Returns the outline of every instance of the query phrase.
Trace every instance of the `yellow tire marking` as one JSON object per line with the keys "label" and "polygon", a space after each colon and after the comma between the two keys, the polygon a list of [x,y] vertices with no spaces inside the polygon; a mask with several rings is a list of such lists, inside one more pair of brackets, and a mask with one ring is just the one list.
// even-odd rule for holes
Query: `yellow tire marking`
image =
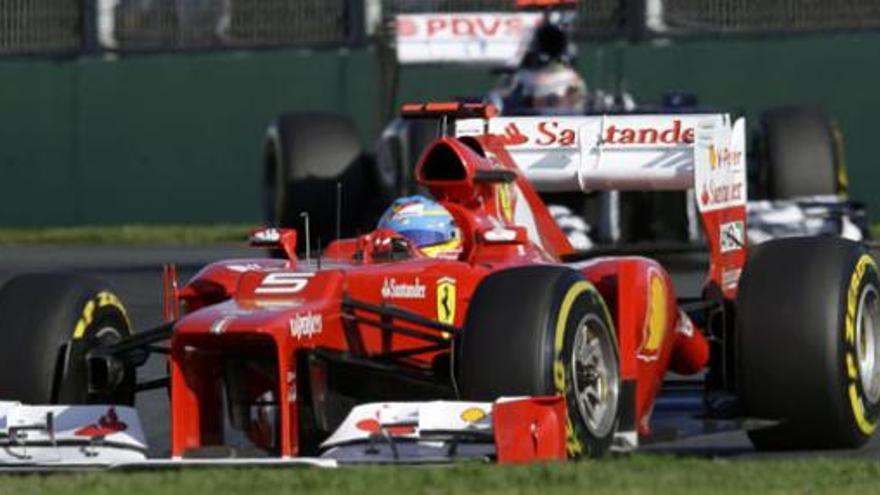
{"label": "yellow tire marking", "polygon": [[[858,260],[852,276],[847,294],[847,308],[845,320],[845,340],[848,345],[855,345],[855,318],[860,295],[859,290],[862,280],[869,267],[876,272],[878,267],[871,256],[864,254]],[[861,398],[857,391],[856,382],[858,375],[851,353],[847,352],[846,359],[847,370],[850,381],[848,392],[851,408],[858,428],[866,435],[871,435],[877,427],[876,422],[872,422],[867,418],[864,406]]]}
{"label": "yellow tire marking", "polygon": [[[585,281],[579,281],[572,285],[564,297],[560,306],[554,336],[554,385],[557,393],[565,397],[567,392],[566,373],[566,367],[561,358],[561,353],[563,348],[566,326],[571,308],[578,296],[586,292],[596,292],[595,286]],[[574,429],[570,415],[567,420],[566,435],[566,448],[569,457],[575,457],[584,453],[584,446]],[[600,298],[598,300],[602,307],[606,321],[611,321],[607,308]]]}
{"label": "yellow tire marking", "polygon": [[849,395],[850,401],[853,407],[853,410],[858,427],[866,435],[871,435],[876,428],[876,423],[872,423],[867,419],[863,405],[858,393],[855,383],[851,383],[849,387]]}
{"label": "yellow tire marking", "polygon": [[92,299],[87,302],[83,309],[82,313],[75,326],[73,334],[73,339],[81,339],[85,334],[87,327],[92,323],[95,310],[103,307],[110,306],[115,308],[121,313],[127,324],[130,328],[130,322],[126,310],[117,296],[111,292],[105,291],[101,291]]}
{"label": "yellow tire marking", "polygon": [[846,354],[846,362],[849,379],[853,379],[857,378],[857,369],[855,365],[852,353],[848,352]]}
{"label": "yellow tire marking", "polygon": [[555,333],[554,349],[557,354],[562,352],[564,341],[565,329],[568,315],[575,300],[580,294],[587,291],[591,288],[590,284],[584,281],[579,281],[571,286],[565,296],[560,307],[559,315],[557,322]]}

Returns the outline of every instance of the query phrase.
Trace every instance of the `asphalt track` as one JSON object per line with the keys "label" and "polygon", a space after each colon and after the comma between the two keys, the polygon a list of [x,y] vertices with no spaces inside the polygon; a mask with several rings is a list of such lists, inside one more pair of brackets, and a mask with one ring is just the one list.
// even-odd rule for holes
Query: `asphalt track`
{"label": "asphalt track", "polygon": [[[108,281],[124,300],[136,329],[148,329],[161,323],[162,262],[174,262],[179,266],[181,280],[186,280],[207,263],[218,259],[262,256],[261,252],[243,246],[227,245],[204,247],[119,247],[103,246],[74,246],[0,247],[0,284],[18,274],[31,272],[68,271],[90,274]],[[646,450],[682,455],[732,457],[762,457],[794,454],[770,454],[754,452],[745,434],[740,431],[726,431],[712,434],[702,434],[686,438],[659,442],[646,446]],[[168,399],[165,390],[157,390],[138,395],[137,403],[153,456],[163,456],[168,454]],[[672,271],[679,296],[696,296],[705,275],[705,257],[689,255],[674,257],[666,266]],[[799,453],[795,455],[829,455],[880,457],[880,438],[876,438],[865,447],[857,451]],[[165,376],[165,366],[161,357],[153,357],[141,371],[142,380]]]}

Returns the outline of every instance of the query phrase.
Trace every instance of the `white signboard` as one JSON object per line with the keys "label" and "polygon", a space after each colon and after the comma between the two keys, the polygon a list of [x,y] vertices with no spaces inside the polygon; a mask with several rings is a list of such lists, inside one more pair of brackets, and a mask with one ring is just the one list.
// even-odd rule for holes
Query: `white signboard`
{"label": "white signboard", "polygon": [[540,23],[542,18],[540,13],[433,13],[429,14],[401,14],[396,17],[396,36],[397,56],[400,63],[476,63],[514,65],[518,63],[536,25]]}

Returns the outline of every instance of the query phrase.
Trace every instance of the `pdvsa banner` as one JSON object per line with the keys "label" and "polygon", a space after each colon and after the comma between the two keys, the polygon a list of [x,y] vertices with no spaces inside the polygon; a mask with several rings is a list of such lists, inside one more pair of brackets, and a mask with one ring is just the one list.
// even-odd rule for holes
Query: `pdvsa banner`
{"label": "pdvsa banner", "polygon": [[498,65],[514,65],[519,62],[534,29],[541,21],[541,13],[438,13],[434,14],[401,14],[396,17],[396,36],[397,56],[400,63],[478,63]]}

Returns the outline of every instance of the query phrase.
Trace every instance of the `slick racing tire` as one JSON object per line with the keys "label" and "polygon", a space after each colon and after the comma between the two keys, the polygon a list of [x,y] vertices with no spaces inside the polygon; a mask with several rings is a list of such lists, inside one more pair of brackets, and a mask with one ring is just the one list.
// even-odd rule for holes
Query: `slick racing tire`
{"label": "slick racing tire", "polygon": [[337,219],[337,198],[340,186],[342,199],[340,224],[342,236],[347,236],[372,229],[372,221],[385,201],[376,194],[376,169],[372,159],[364,154],[357,131],[350,120],[341,116],[318,114],[283,114],[276,118],[268,129],[264,150],[264,220],[269,225],[296,228],[299,236],[299,250],[305,250],[304,223],[300,213],[307,212],[310,217],[311,240],[316,243],[319,237],[324,245],[335,238]]}
{"label": "slick racing tire", "polygon": [[746,414],[750,417],[781,421],[770,428],[748,431],[752,441],[757,449],[852,448],[864,444],[874,432],[880,412],[880,282],[877,265],[863,245],[835,237],[804,237],[769,241],[756,247],[751,255],[741,279],[737,299],[737,323],[738,385]]}
{"label": "slick racing tire", "polygon": [[480,283],[469,306],[463,334],[457,343],[455,360],[457,385],[463,400],[492,401],[502,396],[535,396],[560,395],[565,397],[569,418],[566,435],[566,447],[570,457],[600,457],[608,450],[613,438],[618,419],[619,373],[619,358],[613,322],[599,292],[578,273],[568,268],[555,266],[531,266],[502,271],[490,275]]}
{"label": "slick racing tire", "polygon": [[419,160],[429,145],[438,137],[439,121],[431,119],[408,120],[399,118],[393,121],[387,126],[378,143],[376,157],[379,182],[383,195],[391,198],[415,193],[417,189],[415,177],[415,171]]}
{"label": "slick racing tire", "polygon": [[758,185],[766,199],[790,199],[799,197],[845,193],[846,177],[842,157],[841,135],[829,117],[819,110],[799,107],[783,107],[770,110],[764,113],[761,120],[761,164],[758,175]]}
{"label": "slick racing tire", "polygon": [[28,274],[15,277],[0,288],[0,337],[5,343],[0,349],[0,399],[20,401],[27,404],[81,404],[88,403],[133,404],[135,380],[134,370],[127,370],[121,384],[110,394],[95,395],[88,393],[87,353],[96,346],[109,344],[131,335],[130,324],[123,304],[107,285],[93,278],[74,274]]}

